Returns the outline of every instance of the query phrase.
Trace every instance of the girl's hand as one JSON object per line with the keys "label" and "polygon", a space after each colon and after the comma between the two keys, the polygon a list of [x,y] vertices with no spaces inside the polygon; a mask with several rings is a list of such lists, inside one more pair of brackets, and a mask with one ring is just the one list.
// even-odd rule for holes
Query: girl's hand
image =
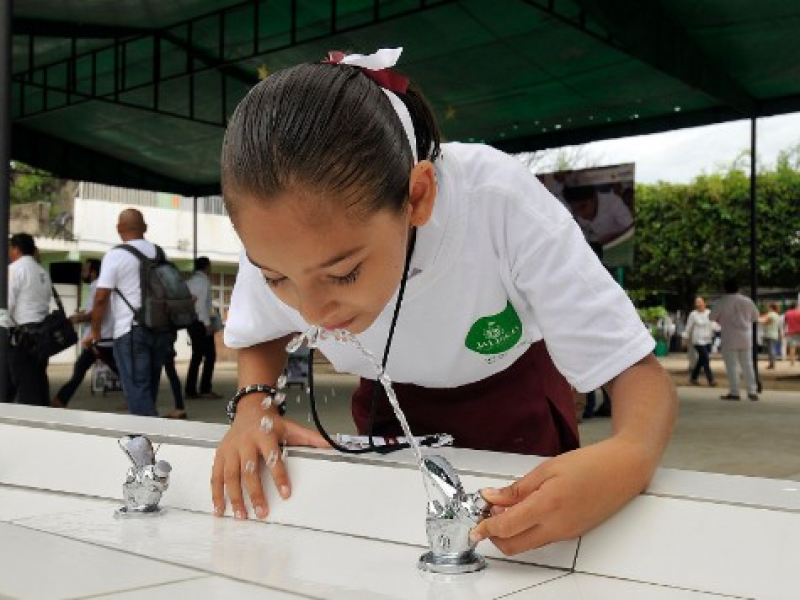
{"label": "girl's hand", "polygon": [[647,487],[652,469],[641,448],[622,440],[612,438],[602,442],[555,457],[543,463],[520,480],[505,488],[480,490],[485,499],[493,504],[493,516],[483,521],[472,530],[471,537],[474,541],[489,538],[505,555],[512,555],[557,541],[576,538],[604,521]]}
{"label": "girl's hand", "polygon": [[282,445],[324,447],[330,447],[319,433],[305,428],[260,408],[240,413],[218,446],[212,470],[211,485],[212,499],[215,516],[223,516],[226,506],[226,491],[235,517],[241,519],[248,518],[243,493],[243,487],[249,496],[256,515],[260,520],[266,518],[269,511],[260,474],[260,459],[265,461],[281,497],[286,500],[291,494],[290,480],[282,457]]}

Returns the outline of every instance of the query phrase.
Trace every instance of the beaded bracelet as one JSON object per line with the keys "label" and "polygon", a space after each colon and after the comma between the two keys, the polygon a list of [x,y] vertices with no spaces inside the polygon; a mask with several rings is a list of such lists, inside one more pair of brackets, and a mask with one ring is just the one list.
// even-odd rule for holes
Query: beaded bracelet
{"label": "beaded bracelet", "polygon": [[[285,402],[285,396],[277,389],[267,384],[252,384],[239,389],[233,397],[228,402],[226,408],[226,413],[230,423],[234,421],[238,405],[241,399],[248,395],[255,393],[263,393],[267,395],[270,400],[270,404],[277,405],[280,415],[284,415],[286,411]],[[279,380],[279,388],[281,382]]]}

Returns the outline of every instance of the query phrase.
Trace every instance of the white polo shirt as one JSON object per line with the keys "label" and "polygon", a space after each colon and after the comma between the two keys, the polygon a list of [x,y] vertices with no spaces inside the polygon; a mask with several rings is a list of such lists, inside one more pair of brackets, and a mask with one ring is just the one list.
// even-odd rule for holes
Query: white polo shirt
{"label": "white polo shirt", "polygon": [[[101,272],[97,281],[97,287],[112,290],[110,304],[114,319],[113,330],[113,339],[120,338],[131,330],[133,319],[133,313],[131,309],[114,289],[119,289],[133,308],[138,309],[141,305],[140,260],[127,250],[119,248],[111,248],[102,259]],[[150,258],[155,258],[156,254],[155,246],[150,242],[144,239],[139,239],[126,242],[140,250],[144,255]]]}
{"label": "white polo shirt", "polygon": [[12,326],[16,326],[41,322],[48,315],[52,293],[52,285],[49,275],[31,255],[23,255],[9,265],[8,298],[8,311]]}
{"label": "white polo shirt", "polygon": [[[506,369],[524,353],[532,343],[544,339],[555,364],[571,384],[583,392],[599,387],[651,352],[655,344],[627,296],[595,256],[571,215],[519,161],[486,145],[444,144],[442,158],[436,162],[438,193],[431,221],[419,229],[408,282],[386,370],[392,380],[428,387],[454,387],[477,381]],[[260,272],[242,252],[225,332],[226,345],[236,348],[247,347],[308,328],[299,313],[282,303],[265,283]],[[373,368],[354,347],[329,340],[320,343],[320,348],[337,370],[375,379]],[[372,326],[358,337],[379,358],[384,349],[396,299],[392,299]]]}
{"label": "white polo shirt", "polygon": [[[97,344],[101,346],[112,346],[114,322],[113,311],[110,306],[106,312],[101,323],[101,339]],[[90,288],[85,309],[85,314],[90,315],[94,307],[94,302],[96,294],[98,280],[95,280],[90,283]],[[89,336],[91,329],[88,325],[84,327],[83,339]]]}

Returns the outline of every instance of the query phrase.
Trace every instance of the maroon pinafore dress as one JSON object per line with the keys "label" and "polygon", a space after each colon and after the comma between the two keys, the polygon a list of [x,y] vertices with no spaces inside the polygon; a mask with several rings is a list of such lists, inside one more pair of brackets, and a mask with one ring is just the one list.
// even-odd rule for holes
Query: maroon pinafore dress
{"label": "maroon pinafore dress", "polygon": [[[570,386],[554,365],[543,340],[531,346],[515,363],[505,370],[480,381],[453,388],[427,388],[409,384],[394,383],[393,387],[414,435],[445,433],[453,435],[456,447],[545,456],[553,456],[577,448],[579,441],[575,407]],[[352,398],[352,413],[358,432],[367,435],[375,380],[362,379]],[[404,435],[385,394],[381,391],[378,397],[373,435],[391,437]]]}

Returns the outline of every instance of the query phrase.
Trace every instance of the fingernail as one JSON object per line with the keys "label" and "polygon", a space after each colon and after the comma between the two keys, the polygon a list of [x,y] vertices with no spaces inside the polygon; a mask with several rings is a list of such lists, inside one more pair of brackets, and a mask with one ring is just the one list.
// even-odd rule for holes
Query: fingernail
{"label": "fingernail", "polygon": [[480,493],[485,499],[487,495],[497,495],[501,492],[496,488],[481,488]]}
{"label": "fingernail", "polygon": [[224,507],[218,506],[214,506],[213,511],[216,516],[221,516],[224,512]]}
{"label": "fingernail", "polygon": [[263,506],[257,506],[255,509],[256,514],[259,519],[261,519],[265,518],[267,514],[267,509]]}
{"label": "fingernail", "polygon": [[482,533],[477,530],[477,528],[473,528],[469,533],[469,537],[471,542],[476,543],[481,541],[485,539]]}
{"label": "fingernail", "polygon": [[290,490],[289,486],[285,485],[283,485],[282,487],[281,485],[279,492],[282,498],[287,499],[290,495]]}
{"label": "fingernail", "polygon": [[238,510],[235,513],[235,518],[238,519],[244,519],[245,517],[244,511]]}

